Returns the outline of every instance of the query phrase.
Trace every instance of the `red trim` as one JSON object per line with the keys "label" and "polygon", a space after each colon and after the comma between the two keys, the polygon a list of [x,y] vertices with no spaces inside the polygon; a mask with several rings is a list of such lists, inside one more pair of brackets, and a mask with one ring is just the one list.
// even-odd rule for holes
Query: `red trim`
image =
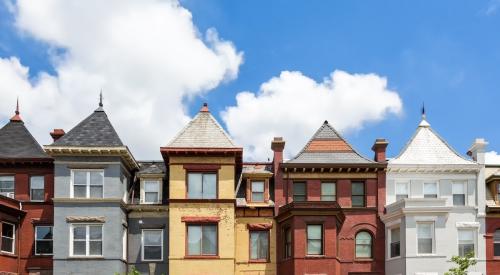
{"label": "red trim", "polygon": [[222,165],[214,164],[184,164],[183,167],[186,170],[190,172],[199,171],[213,171],[220,170],[221,166]]}
{"label": "red trim", "polygon": [[272,228],[273,226],[273,224],[271,223],[255,223],[253,224],[247,224],[247,228],[250,230],[268,230]]}
{"label": "red trim", "polygon": [[196,217],[185,216],[181,217],[181,222],[192,223],[218,223],[221,219],[222,218],[214,216],[210,217]]}

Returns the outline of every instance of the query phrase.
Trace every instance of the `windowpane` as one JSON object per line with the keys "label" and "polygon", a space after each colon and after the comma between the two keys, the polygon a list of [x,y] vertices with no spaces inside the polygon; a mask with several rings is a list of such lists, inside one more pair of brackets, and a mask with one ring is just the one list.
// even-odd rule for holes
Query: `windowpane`
{"label": "windowpane", "polygon": [[159,201],[158,194],[159,193],[153,192],[146,192],[145,195],[145,202],[150,203],[155,203]]}
{"label": "windowpane", "polygon": [[321,200],[324,201],[335,201],[336,199],[336,190],[335,183],[328,183],[324,182],[326,183],[321,183]]}
{"label": "windowpane", "polygon": [[53,252],[53,242],[51,241],[38,240],[40,241],[36,241],[36,249],[35,254],[39,255],[44,254],[52,254]]}
{"label": "windowpane", "polygon": [[290,258],[292,254],[292,237],[291,230],[290,228],[286,228],[284,231],[285,241],[284,242],[285,250],[284,248],[285,253],[284,257],[286,258]]}
{"label": "windowpane", "polygon": [[372,238],[370,234],[366,232],[359,232],[356,236],[355,243],[356,241],[356,258],[371,258],[372,256]]}
{"label": "windowpane", "polygon": [[147,192],[159,192],[159,182],[155,181],[146,181],[144,187],[144,191]]}
{"label": "windowpane", "polygon": [[205,255],[214,255],[218,253],[216,253],[217,245],[217,236],[216,232],[217,232],[216,226],[212,225],[206,225],[202,227],[202,254]]}
{"label": "windowpane", "polygon": [[143,256],[144,260],[161,260],[162,256],[162,237],[163,231],[161,230],[144,230],[142,231],[143,235],[143,251],[144,255]]}
{"label": "windowpane", "polygon": [[465,195],[461,194],[453,194],[453,205],[458,206],[465,205]]}
{"label": "windowpane", "polygon": [[364,196],[352,196],[352,206],[357,207],[363,207],[364,205]]}
{"label": "windowpane", "polygon": [[102,241],[90,241],[89,244],[89,255],[102,255]]}
{"label": "windowpane", "polygon": [[417,225],[418,250],[418,253],[423,254],[431,254],[433,251],[433,239],[432,224],[428,223],[422,223]]}
{"label": "windowpane", "polygon": [[188,226],[188,255],[201,255],[201,245],[202,233],[201,226]]}
{"label": "windowpane", "polygon": [[408,193],[409,195],[408,188],[408,183],[404,182],[402,183],[396,183],[396,200],[400,200],[406,198],[408,198]]}
{"label": "windowpane", "polygon": [[216,191],[217,187],[216,182],[216,174],[203,174],[203,198],[206,199],[216,199]]}
{"label": "windowpane", "polygon": [[293,200],[296,201],[306,201],[306,183],[302,182],[296,182],[294,183],[293,184]]}
{"label": "windowpane", "polygon": [[390,257],[396,257],[400,256],[400,228],[395,228],[391,229],[391,234],[390,253]]}
{"label": "windowpane", "polygon": [[322,242],[323,244],[322,236],[323,232],[322,225],[307,225],[307,254],[310,255],[320,255],[323,253],[322,248]]}
{"label": "windowpane", "polygon": [[162,248],[161,246],[145,246],[144,249],[144,260],[161,260],[162,256],[161,254]]}
{"label": "windowpane", "polygon": [[353,182],[352,185],[352,195],[364,195],[364,183],[362,182]]}
{"label": "windowpane", "polygon": [[458,182],[454,182],[452,188],[453,195],[454,194],[465,194],[465,188],[464,183]]}
{"label": "windowpane", "polygon": [[351,196],[352,206],[357,207],[364,207],[365,203],[364,184],[363,182],[353,182],[351,185],[352,190],[351,191]]}
{"label": "windowpane", "polygon": [[495,231],[493,240],[494,242],[494,256],[500,256],[500,229]]}
{"label": "windowpane", "polygon": [[98,240],[102,239],[102,226],[89,226],[89,239],[92,240]]}
{"label": "windowpane", "polygon": [[73,241],[73,255],[86,255],[86,242],[84,241]]}
{"label": "windowpane", "polygon": [[252,201],[257,202],[263,202],[264,200],[264,194],[262,193],[252,193]]}
{"label": "windowpane", "polygon": [[254,260],[259,259],[263,260],[263,259],[267,260],[268,256],[268,245],[269,241],[268,236],[268,231],[251,231],[250,234],[250,258]]}
{"label": "windowpane", "polygon": [[103,172],[101,171],[91,171],[90,174],[90,185],[103,185]]}
{"label": "windowpane", "polygon": [[1,194],[8,197],[14,198],[14,194],[15,190],[14,185],[15,187],[14,181],[14,177],[12,176],[0,176],[0,194]]}
{"label": "windowpane", "polygon": [[73,231],[73,238],[76,240],[85,240],[86,238],[86,227],[84,226],[74,226]]}
{"label": "windowpane", "polygon": [[75,185],[74,188],[74,197],[77,198],[84,198],[88,195],[86,194],[87,188],[85,184],[85,186],[79,185]]}
{"label": "windowpane", "polygon": [[143,231],[144,237],[144,245],[148,246],[151,245],[161,245],[162,235],[162,231],[160,230],[145,230]]}
{"label": "windowpane", "polygon": [[31,194],[30,194],[32,202],[33,201],[42,201],[44,200],[44,196],[45,194],[43,189],[31,189]]}
{"label": "windowpane", "polygon": [[437,183],[433,182],[429,183],[424,183],[424,198],[437,198]]}
{"label": "windowpane", "polygon": [[81,171],[74,171],[74,185],[87,185],[87,172]]}
{"label": "windowpane", "polygon": [[99,186],[93,185],[95,186],[90,186],[90,197],[93,198],[102,198],[103,196],[103,189],[102,185],[100,186]]}

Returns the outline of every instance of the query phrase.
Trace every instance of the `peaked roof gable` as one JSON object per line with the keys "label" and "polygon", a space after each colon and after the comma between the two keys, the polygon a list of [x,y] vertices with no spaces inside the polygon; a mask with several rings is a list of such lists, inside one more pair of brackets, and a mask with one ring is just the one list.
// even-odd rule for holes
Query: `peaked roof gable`
{"label": "peaked roof gable", "polygon": [[200,111],[187,125],[185,128],[180,131],[166,147],[169,148],[238,148],[229,136],[208,110],[206,103]]}
{"label": "peaked roof gable", "polygon": [[424,115],[422,120],[413,136],[408,142],[398,156],[390,160],[388,164],[402,164],[425,165],[433,165],[438,164],[445,165],[456,164],[461,165],[466,164],[476,164],[476,163],[463,157],[458,153],[441,137],[431,128],[429,123],[426,120]]}
{"label": "peaked roof gable", "polygon": [[37,159],[44,158],[50,159],[50,156],[46,154],[40,145],[31,134],[25,126],[22,120],[12,120],[0,129],[0,158],[7,159],[29,159],[33,158]]}
{"label": "peaked roof gable", "polygon": [[318,163],[329,164],[327,163],[335,164],[358,163],[375,163],[375,162],[363,156],[355,150],[353,148],[326,120],[321,127],[316,132],[301,151],[297,154],[298,155],[286,163]]}
{"label": "peaked roof gable", "polygon": [[111,147],[124,146],[120,138],[108,118],[102,106],[101,106],[72,129],[52,144],[50,146],[66,146],[89,147]]}

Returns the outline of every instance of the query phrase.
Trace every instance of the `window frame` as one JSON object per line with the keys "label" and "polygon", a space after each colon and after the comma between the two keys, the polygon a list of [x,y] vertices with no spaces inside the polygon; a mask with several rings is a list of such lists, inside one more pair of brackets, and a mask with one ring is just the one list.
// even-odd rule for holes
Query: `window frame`
{"label": "window frame", "polygon": [[[219,175],[218,170],[199,170],[197,169],[193,170],[189,169],[191,170],[186,170],[185,177],[185,183],[186,193],[185,195],[186,199],[203,200],[215,199],[219,199]],[[202,176],[201,186],[202,190],[201,192],[202,196],[202,198],[190,198],[189,193],[189,174],[201,174]],[[215,198],[203,198],[203,193],[204,195],[203,188],[203,175],[205,175],[206,174],[211,174],[215,175]]]}
{"label": "window frame", "polygon": [[[283,237],[284,235],[283,242],[283,259],[289,259],[293,257],[293,236],[291,226],[287,226],[283,228]],[[291,240],[288,240],[288,233],[289,231],[290,239]],[[291,248],[289,249],[290,253],[288,253],[288,248]]]}
{"label": "window frame", "polygon": [[[250,202],[265,202],[266,200],[266,181],[264,180],[251,180],[250,183]],[[261,192],[255,192],[256,193],[262,193],[262,200],[254,200],[254,189],[253,186],[254,183],[262,183],[263,189],[263,191]]]}
{"label": "window frame", "polygon": [[[35,225],[34,229],[35,235],[34,237],[35,245],[34,255],[53,255],[53,225]],[[38,233],[37,229],[41,227],[50,227],[52,232],[52,239],[50,239],[51,245],[52,243],[52,253],[37,253],[37,247],[38,241],[49,241],[50,240],[43,239],[38,239]]]}
{"label": "window frame", "polygon": [[[69,242],[70,242],[69,249],[69,256],[75,258],[101,258],[105,255],[103,255],[104,247],[104,224],[102,223],[72,223],[70,227],[69,226],[70,231],[70,235]],[[81,226],[85,226],[86,237],[85,240],[85,249],[86,251],[85,255],[75,255],[74,252],[74,229],[75,227],[79,227]],[[101,254],[99,255],[90,254],[90,229],[91,225],[95,227],[100,226],[101,230],[101,239],[100,237],[101,245]]]}
{"label": "window frame", "polygon": [[[389,243],[388,247],[389,249],[388,254],[388,258],[391,259],[397,258],[401,257],[401,226],[393,226],[395,227],[388,228],[389,232]],[[393,234],[392,230],[394,230],[397,229],[399,230],[399,241],[397,242],[393,242]],[[398,254],[400,255],[393,256],[392,253],[392,245],[398,243]]]}
{"label": "window frame", "polygon": [[[365,229],[364,229],[357,231],[355,235],[354,236],[354,258],[358,260],[372,260],[374,257],[374,238],[373,234],[369,231]],[[370,237],[370,256],[368,257],[359,257],[356,252],[357,252],[357,245],[358,247],[357,239],[358,235],[362,233],[367,233]]]}
{"label": "window frame", "polygon": [[461,251],[460,246],[461,245],[460,240],[460,231],[470,231],[472,234],[472,242],[473,248],[474,258],[477,258],[477,251],[476,253],[477,247],[477,230],[474,228],[470,228],[464,227],[466,228],[458,228],[457,231],[457,247],[458,251],[457,255],[463,257],[466,255],[460,255]]}
{"label": "window frame", "polygon": [[[185,239],[185,258],[218,258],[219,256],[219,227],[218,223],[214,223],[210,222],[211,223],[186,223],[185,228],[186,228]],[[192,226],[200,226],[201,228],[201,242],[202,242],[203,238],[203,227],[206,226],[215,226],[216,245],[215,250],[215,254],[203,254],[203,248],[202,243],[201,244],[200,254],[189,254],[189,227]]]}
{"label": "window frame", "polygon": [[[307,181],[295,181],[297,182],[292,182],[292,198],[293,202],[304,202],[308,201],[307,183]],[[298,196],[295,192],[296,189],[295,186],[301,184],[305,185],[304,186],[304,194],[298,194]],[[302,200],[296,200],[295,198],[300,196],[305,198]]]}
{"label": "window frame", "polygon": [[[468,201],[468,194],[467,181],[452,181],[452,203],[454,207],[456,207],[467,206],[468,204],[467,199]],[[462,194],[455,194],[453,191],[453,186],[457,184],[461,184],[463,187],[464,193]],[[464,197],[464,204],[455,204],[455,201],[454,196],[457,195],[463,195]]]}
{"label": "window frame", "polygon": [[[70,188],[70,198],[81,199],[100,199],[105,198],[104,193],[105,195],[105,188],[104,190],[105,183],[105,169],[71,169]],[[74,191],[75,181],[75,172],[86,172],[87,174],[86,191],[86,196],[84,197],[75,197]],[[102,196],[100,197],[91,197],[90,194],[91,185],[92,187],[90,173],[92,172],[102,172],[102,183],[100,186],[102,186]],[[99,186],[99,185],[92,184],[94,185],[92,186]]]}
{"label": "window frame", "polygon": [[16,179],[15,174],[0,174],[0,178],[5,177],[12,177],[13,181],[13,187],[12,192],[0,192],[0,194],[1,194],[7,197],[15,199],[15,195]]}
{"label": "window frame", "polygon": [[[141,261],[146,262],[159,262],[163,261],[164,255],[164,233],[163,229],[142,229],[141,232]],[[161,255],[160,259],[145,259],[145,255],[144,251],[145,246],[144,241],[144,232],[146,231],[160,231],[161,233],[161,244],[159,245],[161,247]],[[152,245],[147,245],[150,246],[154,246]],[[157,246],[158,246],[158,245],[154,245]]]}
{"label": "window frame", "polygon": [[[435,235],[435,222],[433,221],[417,221],[416,224],[416,230],[417,228],[416,237],[416,241],[417,239],[416,246],[416,255],[419,256],[423,256],[434,255],[435,253],[436,242]],[[430,228],[431,232],[431,252],[429,253],[420,253],[419,250],[419,245],[418,240],[419,242],[418,227],[422,224],[428,224],[432,227]]]}
{"label": "window frame", "polygon": [[[493,238],[493,254],[494,258],[500,258],[500,228],[498,228],[494,231]],[[498,246],[498,255],[495,255],[495,246]],[[495,238],[496,232],[498,232],[498,238],[496,241]]]}
{"label": "window frame", "polygon": [[[440,198],[439,186],[439,182],[437,181],[424,181],[423,183],[423,187],[422,194],[423,192],[423,197],[426,198],[425,187],[426,184],[435,184],[436,188],[436,194],[435,192],[436,197],[435,198]],[[433,198],[435,197],[429,197],[429,198]]]}
{"label": "window frame", "polygon": [[[367,186],[366,188],[366,183],[367,182],[359,180],[361,181],[351,181],[351,207],[366,207],[367,203],[366,204],[367,191],[366,193]],[[363,195],[353,195],[353,186],[355,183],[358,184],[362,184],[363,186]],[[358,205],[354,205],[353,200],[354,202],[353,197],[360,197],[362,196],[363,198],[363,202],[362,206]]]}
{"label": "window frame", "polygon": [[[160,204],[162,200],[162,183],[160,180],[156,179],[142,179],[142,190],[141,194],[143,197],[141,201],[142,204]],[[158,188],[157,192],[148,192],[146,191],[146,187],[147,183],[156,183]],[[153,202],[150,202],[146,201],[147,195],[146,197],[146,193],[157,193],[157,200]]]}
{"label": "window frame", "polygon": [[[322,181],[320,184],[320,200],[323,201],[333,202],[337,201],[337,183],[334,181]],[[334,192],[333,195],[324,195],[323,192],[323,185],[326,185],[329,184],[333,185],[334,189],[333,187]],[[333,200],[325,200],[324,197],[333,197]]]}
{"label": "window frame", "polygon": [[[45,200],[45,176],[43,175],[30,175],[29,184],[29,189],[30,201],[33,202],[44,202]],[[43,180],[43,187],[42,189],[36,188],[38,189],[33,189],[32,186],[32,179],[34,178],[42,178]],[[43,199],[39,200],[34,200],[33,197],[33,190],[43,190]]]}
{"label": "window frame", "polygon": [[[16,224],[4,221],[1,221],[0,224],[1,224],[0,239],[0,252],[12,255],[15,255],[16,253]],[[3,239],[4,237],[3,232],[3,228],[5,224],[11,225],[13,228],[13,234],[12,238],[10,237],[5,237],[12,240],[12,251],[7,251],[2,249],[3,245]]]}
{"label": "window frame", "polygon": [[[270,262],[270,244],[271,246],[270,239],[270,231],[269,229],[261,230],[251,229],[253,230],[249,230],[249,262],[252,263],[252,262],[256,263],[260,263],[265,262],[265,263]],[[252,248],[252,244],[251,239],[252,233],[265,233],[267,236],[267,247],[266,258],[262,258],[252,259],[252,253],[251,255]]]}
{"label": "window frame", "polygon": [[[395,190],[394,194],[395,196],[395,200],[398,201],[405,198],[410,198],[410,182],[408,181],[398,181],[400,182],[395,182]],[[398,194],[398,185],[405,185],[406,193],[407,194]],[[406,195],[406,197],[398,199],[398,196],[403,196]]]}
{"label": "window frame", "polygon": [[[320,257],[325,255],[324,246],[325,246],[324,241],[325,243],[324,236],[325,235],[324,228],[324,224],[322,223],[307,223],[306,226],[306,241],[305,245],[306,257]],[[309,245],[309,240],[319,240],[317,239],[309,239],[309,226],[320,226],[321,228],[321,236],[320,240],[321,246],[321,250],[319,254],[310,254],[308,249]]]}

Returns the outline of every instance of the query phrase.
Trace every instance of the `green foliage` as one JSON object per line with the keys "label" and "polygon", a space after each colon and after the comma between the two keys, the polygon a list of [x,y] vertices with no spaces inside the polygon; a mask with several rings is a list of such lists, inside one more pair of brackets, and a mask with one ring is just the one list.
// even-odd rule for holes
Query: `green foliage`
{"label": "green foliage", "polygon": [[[141,275],[139,271],[136,271],[138,270],[134,267],[132,267],[130,271],[128,273],[122,274],[124,275]],[[120,272],[115,272],[115,274],[113,275],[123,275],[119,273]]]}
{"label": "green foliage", "polygon": [[474,259],[474,254],[472,251],[463,257],[457,256],[453,256],[450,260],[459,266],[452,268],[449,269],[449,272],[446,272],[445,275],[467,275],[469,267],[473,266],[478,262]]}

